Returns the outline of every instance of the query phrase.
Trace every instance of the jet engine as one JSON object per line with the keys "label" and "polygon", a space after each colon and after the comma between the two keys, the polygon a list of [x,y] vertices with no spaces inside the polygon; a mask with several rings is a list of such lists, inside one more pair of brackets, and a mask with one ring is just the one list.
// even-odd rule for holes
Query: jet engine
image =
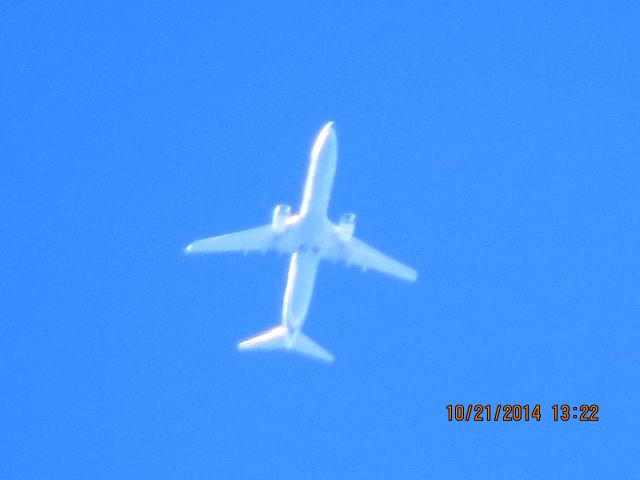
{"label": "jet engine", "polygon": [[339,228],[339,236],[342,241],[349,241],[352,237],[355,229],[356,215],[352,213],[346,213],[341,216],[338,228]]}
{"label": "jet engine", "polygon": [[272,228],[274,232],[278,234],[283,233],[286,228],[287,221],[290,215],[291,211],[291,206],[283,204],[278,204],[274,209],[272,219]]}

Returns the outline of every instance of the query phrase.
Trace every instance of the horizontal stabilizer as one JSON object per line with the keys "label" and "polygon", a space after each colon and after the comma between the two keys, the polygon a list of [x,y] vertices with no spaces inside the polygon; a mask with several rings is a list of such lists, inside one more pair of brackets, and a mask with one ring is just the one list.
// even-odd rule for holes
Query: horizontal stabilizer
{"label": "horizontal stabilizer", "polygon": [[238,350],[251,350],[256,349],[260,350],[281,349],[286,348],[287,328],[282,324],[263,333],[249,339],[243,341],[238,344]]}
{"label": "horizontal stabilizer", "polygon": [[272,350],[277,349],[290,350],[327,362],[334,362],[333,355],[301,332],[296,332],[290,335],[288,330],[284,325],[280,325],[265,332],[247,340],[241,342],[237,345],[239,350]]}
{"label": "horizontal stabilizer", "polygon": [[334,356],[310,338],[301,332],[299,332],[293,336],[293,344],[291,348],[301,353],[326,362],[334,362]]}

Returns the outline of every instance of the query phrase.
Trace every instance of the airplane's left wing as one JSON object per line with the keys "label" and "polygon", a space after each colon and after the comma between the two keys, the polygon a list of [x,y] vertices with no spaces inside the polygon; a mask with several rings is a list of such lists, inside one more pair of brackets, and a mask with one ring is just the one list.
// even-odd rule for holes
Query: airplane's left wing
{"label": "airplane's left wing", "polygon": [[417,279],[417,271],[384,254],[356,238],[352,237],[351,239],[344,243],[340,253],[337,255],[340,259],[348,264],[354,264],[359,266],[364,269],[371,269],[412,282]]}
{"label": "airplane's left wing", "polygon": [[287,232],[277,234],[270,224],[264,226],[218,236],[196,240],[185,248],[185,253],[203,253],[232,252],[265,251],[273,249],[280,249],[284,244],[283,240]]}

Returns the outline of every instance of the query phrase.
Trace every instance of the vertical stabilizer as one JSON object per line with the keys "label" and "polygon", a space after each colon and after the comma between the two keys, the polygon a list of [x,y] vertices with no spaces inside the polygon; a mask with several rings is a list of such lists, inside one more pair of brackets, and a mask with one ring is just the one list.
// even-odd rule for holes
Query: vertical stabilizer
{"label": "vertical stabilizer", "polygon": [[322,361],[329,362],[334,362],[334,356],[303,333],[299,331],[290,335],[288,329],[282,324],[263,333],[239,343],[238,350],[274,350],[278,349],[295,351]]}

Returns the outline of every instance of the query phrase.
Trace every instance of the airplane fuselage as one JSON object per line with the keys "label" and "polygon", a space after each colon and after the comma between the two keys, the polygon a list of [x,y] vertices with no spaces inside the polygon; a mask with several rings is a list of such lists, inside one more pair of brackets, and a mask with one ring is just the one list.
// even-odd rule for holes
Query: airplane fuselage
{"label": "airplane fuselage", "polygon": [[[292,335],[302,328],[309,308],[322,251],[335,240],[335,226],[328,220],[327,211],[336,170],[337,143],[331,122],[320,132],[312,153],[304,188],[297,228],[298,249],[291,257],[282,308],[282,323]],[[322,152],[316,150],[320,146],[324,147]]]}
{"label": "airplane fuselage", "polygon": [[322,130],[321,130],[311,152],[311,159],[304,187],[302,204],[299,213],[301,218],[312,218],[321,217],[324,221],[327,217],[327,211],[336,170],[337,160],[337,140],[330,121]]}

